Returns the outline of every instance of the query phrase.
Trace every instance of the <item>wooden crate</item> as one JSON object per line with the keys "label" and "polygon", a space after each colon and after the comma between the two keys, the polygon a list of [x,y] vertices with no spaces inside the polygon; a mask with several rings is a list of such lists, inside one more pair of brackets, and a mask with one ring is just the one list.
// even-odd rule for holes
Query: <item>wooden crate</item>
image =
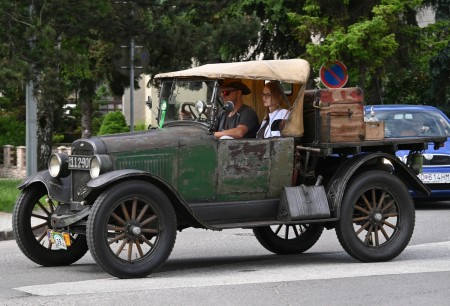
{"label": "wooden crate", "polygon": [[356,142],[364,140],[364,121],[363,106],[361,102],[356,102],[352,103],[348,103],[330,104],[330,106],[320,108],[321,126],[321,142]]}
{"label": "wooden crate", "polygon": [[305,132],[304,137],[304,142],[356,142],[364,140],[365,134],[363,100],[363,93],[361,89],[356,87],[351,88],[329,89],[314,90],[305,92],[304,107]]}
{"label": "wooden crate", "polygon": [[384,121],[378,121],[376,122],[365,122],[365,140],[384,140],[385,134],[385,125]]}

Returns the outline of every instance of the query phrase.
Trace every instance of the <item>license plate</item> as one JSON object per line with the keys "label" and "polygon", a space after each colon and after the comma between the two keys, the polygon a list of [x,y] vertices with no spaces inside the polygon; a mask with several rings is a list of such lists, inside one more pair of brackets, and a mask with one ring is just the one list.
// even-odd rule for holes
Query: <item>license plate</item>
{"label": "license plate", "polygon": [[53,245],[58,249],[62,249],[67,250],[67,247],[71,246],[71,242],[69,233],[62,232],[58,232],[53,230],[48,230],[47,233],[48,238]]}
{"label": "license plate", "polygon": [[418,175],[419,179],[421,179],[423,183],[450,183],[450,173],[422,173]]}
{"label": "license plate", "polygon": [[90,165],[91,157],[81,156],[71,155],[73,156],[69,156],[68,164],[68,168],[70,169],[83,170],[88,170],[90,169]]}

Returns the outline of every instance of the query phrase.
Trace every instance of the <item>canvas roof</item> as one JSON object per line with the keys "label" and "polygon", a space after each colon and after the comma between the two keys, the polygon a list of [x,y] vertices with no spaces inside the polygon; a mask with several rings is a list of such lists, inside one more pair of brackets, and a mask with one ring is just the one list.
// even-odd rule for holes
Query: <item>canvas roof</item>
{"label": "canvas roof", "polygon": [[179,71],[157,74],[154,78],[177,78],[200,77],[215,79],[244,79],[267,80],[275,80],[292,83],[306,84],[310,73],[310,65],[306,60],[300,59],[288,59],[286,60],[267,60],[242,62],[224,63],[208,64],[189,69]]}

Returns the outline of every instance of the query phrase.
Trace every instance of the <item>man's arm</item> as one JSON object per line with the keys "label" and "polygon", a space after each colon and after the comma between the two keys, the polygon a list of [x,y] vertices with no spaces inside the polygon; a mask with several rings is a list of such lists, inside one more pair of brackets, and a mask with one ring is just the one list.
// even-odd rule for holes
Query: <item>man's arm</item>
{"label": "man's arm", "polygon": [[241,124],[234,128],[226,130],[220,131],[215,132],[214,135],[217,139],[219,139],[223,136],[229,136],[235,139],[240,139],[244,137],[247,134],[248,130],[247,126]]}

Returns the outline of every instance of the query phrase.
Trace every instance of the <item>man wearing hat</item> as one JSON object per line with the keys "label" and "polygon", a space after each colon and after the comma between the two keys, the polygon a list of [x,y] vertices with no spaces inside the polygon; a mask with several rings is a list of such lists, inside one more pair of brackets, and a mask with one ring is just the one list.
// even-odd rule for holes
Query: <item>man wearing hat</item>
{"label": "man wearing hat", "polygon": [[224,82],[221,87],[221,93],[225,104],[229,101],[233,102],[234,107],[232,111],[222,110],[219,114],[217,120],[216,132],[214,134],[216,138],[231,138],[235,139],[246,138],[255,138],[259,125],[259,120],[255,111],[250,107],[244,104],[242,98],[243,95],[247,95],[251,93],[250,89],[240,81],[236,80],[230,80]]}

